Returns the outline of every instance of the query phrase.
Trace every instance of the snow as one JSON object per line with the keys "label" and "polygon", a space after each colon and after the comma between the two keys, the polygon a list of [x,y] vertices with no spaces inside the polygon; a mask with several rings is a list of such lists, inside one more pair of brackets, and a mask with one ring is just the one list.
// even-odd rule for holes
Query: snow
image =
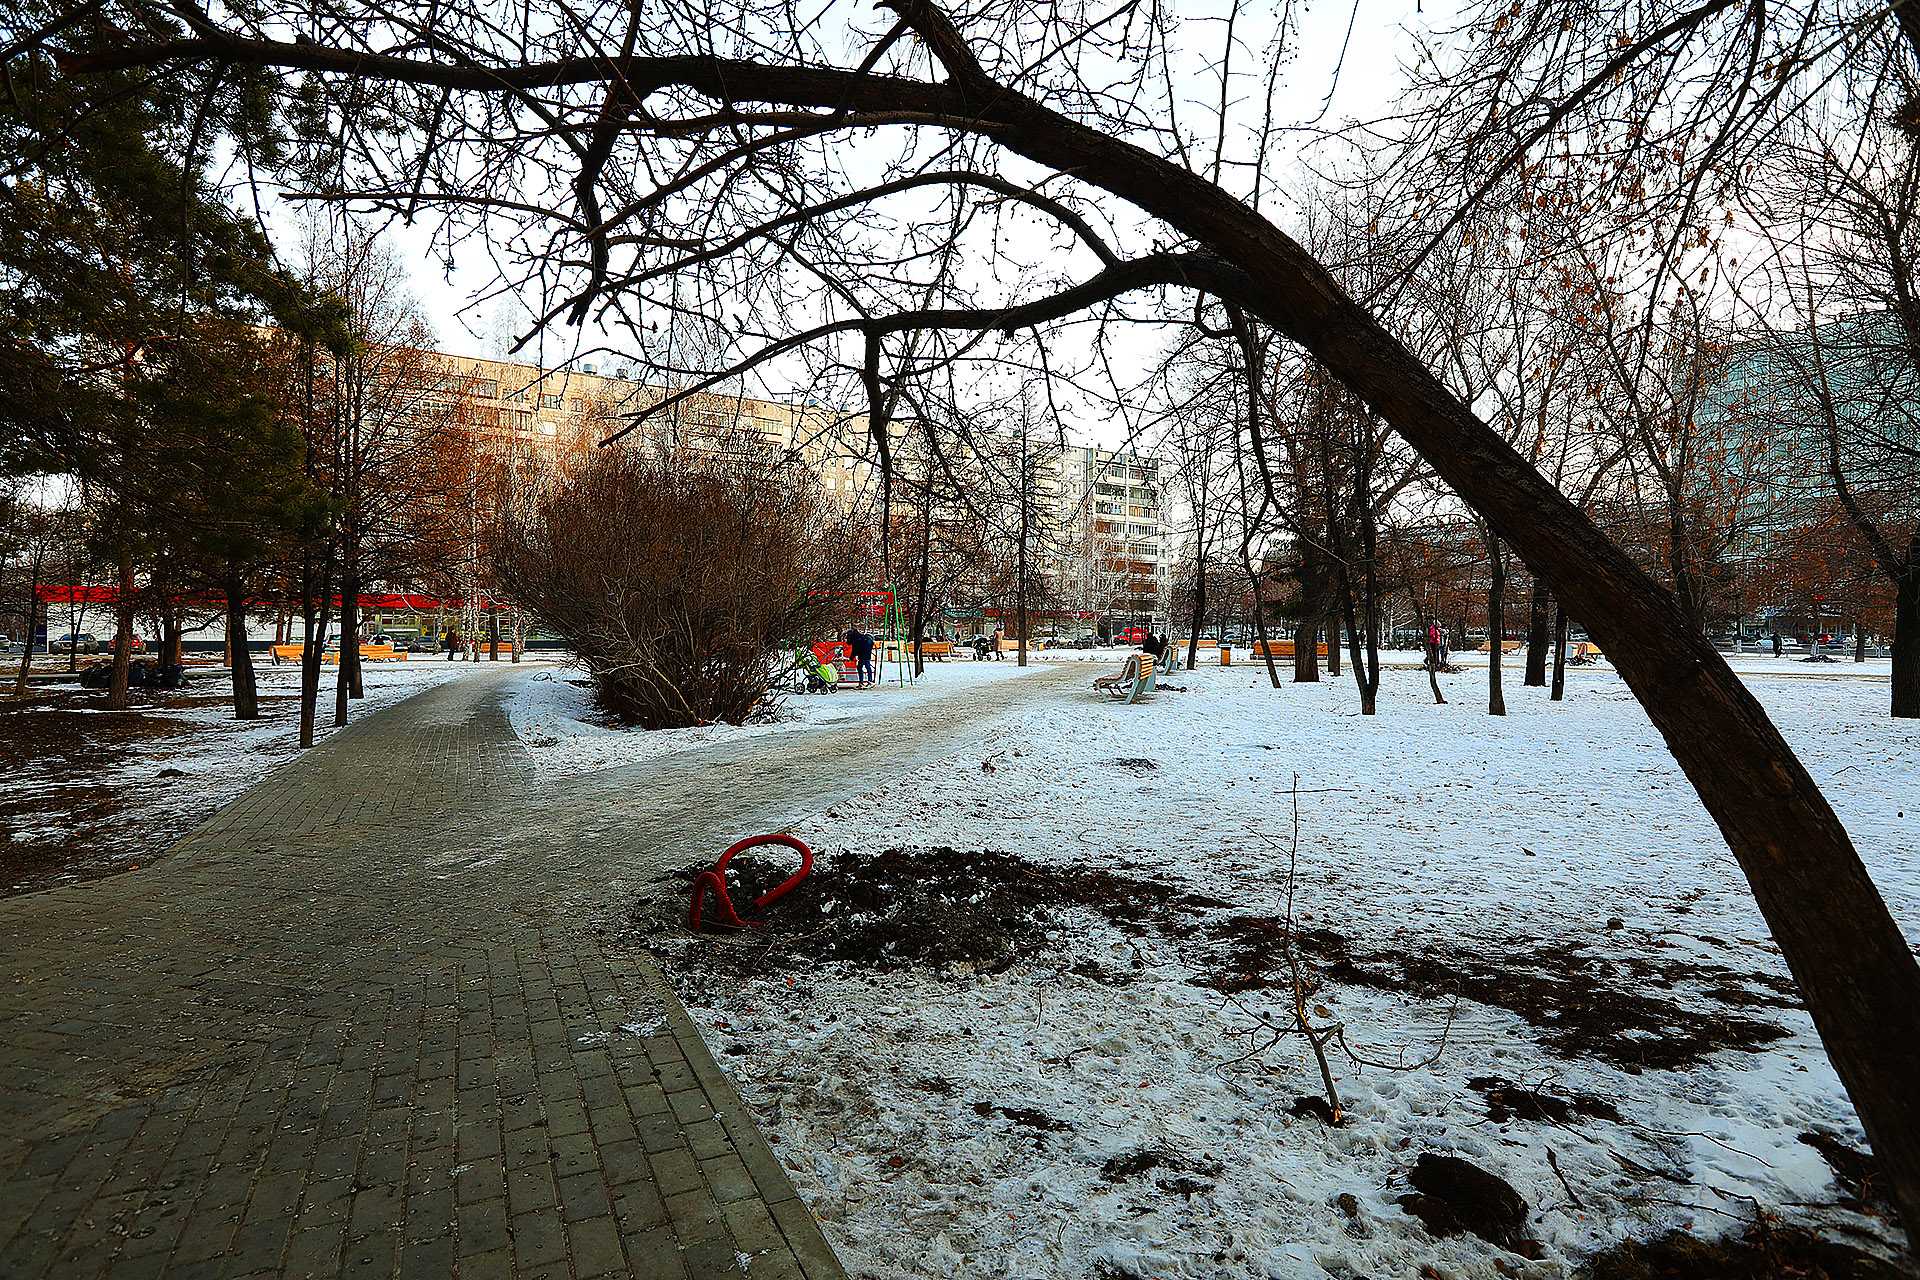
{"label": "snow", "polygon": [[[828,966],[796,974],[779,969],[711,994],[692,1010],[852,1273],[875,1277],[1254,1277],[1415,1275],[1426,1265],[1449,1277],[1558,1276],[1604,1245],[1681,1226],[1707,1235],[1741,1228],[1757,1203],[1873,1237],[1891,1228],[1841,1209],[1828,1167],[1798,1136],[1820,1128],[1863,1148],[1856,1118],[1800,1009],[1723,1007],[1694,987],[1637,989],[1686,1009],[1759,1017],[1789,1033],[1757,1053],[1728,1048],[1676,1069],[1633,1068],[1547,1043],[1547,1030],[1495,1006],[1331,982],[1312,994],[1369,1063],[1329,1050],[1349,1123],[1337,1129],[1287,1114],[1294,1097],[1319,1092],[1318,1069],[1298,1036],[1247,1057],[1262,1021],[1291,1022],[1284,989],[1223,994],[1190,981],[1219,967],[1196,938],[1136,937],[1082,912],[1041,961],[965,981]],[[1484,669],[1441,677],[1451,705],[1432,706],[1423,672],[1388,670],[1378,717],[1359,717],[1350,679],[1270,689],[1262,663],[1168,674],[1171,689],[1136,707],[1110,704],[1077,687],[1025,701],[985,730],[996,770],[908,771],[791,828],[825,857],[903,845],[1010,851],[1035,864],[1093,864],[1229,900],[1221,916],[1283,912],[1295,774],[1299,775],[1298,923],[1343,935],[1356,951],[1440,952],[1497,962],[1543,943],[1578,943],[1612,961],[1723,965],[1750,992],[1786,975],[1736,864],[1631,694],[1606,667],[1571,670],[1564,704],[1523,686],[1511,659],[1507,718],[1484,715]],[[1887,717],[1885,675],[1745,655],[1738,664],[1841,814],[1902,927],[1920,939],[1920,725]],[[1531,1262],[1470,1235],[1438,1241],[1393,1202],[1420,1152],[1457,1153],[1508,1179],[1527,1201],[1543,1257]],[[1483,1075],[1611,1101],[1623,1121],[1494,1122],[1466,1081]],[[1167,1165],[1136,1177],[1103,1176],[1106,1161],[1162,1149]],[[1030,1109],[1065,1126],[1051,1131],[1014,1123],[993,1108]],[[1069,971],[1086,960],[1134,979],[1112,986]],[[1153,771],[1115,769],[1119,757],[1153,759]],[[1634,1173],[1620,1158],[1681,1180]]]}
{"label": "snow", "polygon": [[1022,668],[1012,661],[960,661],[930,663],[920,678],[905,684],[896,679],[893,663],[886,666],[887,679],[865,689],[845,687],[826,694],[781,696],[763,717],[741,726],[713,724],[680,729],[649,731],[621,726],[596,704],[586,670],[567,664],[518,683],[507,700],[507,711],[514,733],[535,767],[548,776],[556,777],[621,767],[741,737],[796,730],[829,728],[893,713],[924,699],[1041,670],[1037,664]]}
{"label": "snow", "polygon": [[[0,775],[0,805],[4,805],[8,837],[15,845],[67,850],[33,860],[23,887],[43,887],[147,861],[267,775],[272,769],[297,757],[298,664],[258,662],[255,669],[263,716],[250,722],[232,718],[229,677],[225,669],[193,669],[184,691],[151,695],[136,690],[128,710],[109,711],[90,700],[73,706],[54,699],[27,713],[138,721],[141,731],[115,743],[110,755],[81,761],[56,752],[27,753],[25,765]],[[350,723],[437,683],[473,672],[477,664],[419,660],[365,664],[365,698],[350,704]],[[331,734],[334,667],[323,670],[317,739]],[[87,805],[59,802],[76,788],[89,792]]]}

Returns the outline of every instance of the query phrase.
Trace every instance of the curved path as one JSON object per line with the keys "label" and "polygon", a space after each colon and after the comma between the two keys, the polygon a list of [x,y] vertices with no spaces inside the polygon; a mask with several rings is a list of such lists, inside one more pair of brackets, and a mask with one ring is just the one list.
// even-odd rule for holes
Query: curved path
{"label": "curved path", "polygon": [[662,872],[710,857],[738,834],[770,829],[872,782],[875,767],[905,768],[964,747],[978,722],[1029,698],[1062,696],[1088,674],[1065,666],[917,702],[895,714],[842,726],[764,735],[555,782],[538,776],[513,738],[502,697],[526,667],[468,673],[350,726],[232,803],[153,865],[126,876],[0,901],[0,1276],[571,1277],[838,1277],[842,1274],[812,1219],[650,959],[627,940],[622,910]]}

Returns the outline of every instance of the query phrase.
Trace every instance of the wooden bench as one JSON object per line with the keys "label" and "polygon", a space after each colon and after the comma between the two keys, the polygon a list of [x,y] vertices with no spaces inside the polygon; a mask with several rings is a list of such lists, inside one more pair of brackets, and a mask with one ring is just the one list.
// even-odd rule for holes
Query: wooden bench
{"label": "wooden bench", "polygon": [[1092,684],[1095,689],[1127,704],[1132,704],[1153,691],[1156,683],[1155,660],[1150,654],[1141,653],[1129,656],[1120,672],[1097,678]]}
{"label": "wooden bench", "polygon": [[[1525,645],[1525,641],[1515,640],[1507,640],[1502,642],[1502,654],[1510,654],[1520,651]],[[1478,652],[1492,653],[1492,642],[1488,641],[1479,646]]]}
{"label": "wooden bench", "polygon": [[914,647],[920,656],[935,661],[944,661],[953,651],[953,643],[938,641],[928,641]]}
{"label": "wooden bench", "polygon": [[[390,645],[366,645],[359,648],[359,656],[366,661],[406,661],[408,656],[407,652]],[[304,644],[276,644],[269,647],[275,666],[284,661],[299,662],[304,658]],[[340,656],[338,648],[330,648],[323,652],[323,661],[327,663],[338,663]]]}
{"label": "wooden bench", "polygon": [[[1296,656],[1297,646],[1295,640],[1288,639],[1263,643],[1256,642],[1249,646],[1249,654],[1255,658],[1264,658],[1270,655],[1276,659],[1292,659]],[[1327,655],[1327,646],[1325,642],[1320,642],[1315,645],[1315,652],[1323,658]]]}

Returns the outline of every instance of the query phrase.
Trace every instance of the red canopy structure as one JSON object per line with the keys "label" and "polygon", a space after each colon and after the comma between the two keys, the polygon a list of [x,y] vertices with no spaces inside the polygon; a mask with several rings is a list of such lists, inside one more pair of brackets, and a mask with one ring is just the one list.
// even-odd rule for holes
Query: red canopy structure
{"label": "red canopy structure", "polygon": [[[358,607],[365,610],[428,612],[438,609],[458,610],[467,606],[464,598],[442,598],[414,593],[358,594]],[[36,587],[36,596],[43,604],[87,604],[110,605],[119,601],[119,588],[110,585],[47,584]],[[226,596],[219,591],[172,595],[173,602],[225,608]],[[247,602],[253,604],[287,603],[270,597],[261,597]],[[481,598],[473,602],[478,609],[489,609],[494,604],[489,599]],[[332,599],[333,608],[341,607],[342,597],[336,594]]]}

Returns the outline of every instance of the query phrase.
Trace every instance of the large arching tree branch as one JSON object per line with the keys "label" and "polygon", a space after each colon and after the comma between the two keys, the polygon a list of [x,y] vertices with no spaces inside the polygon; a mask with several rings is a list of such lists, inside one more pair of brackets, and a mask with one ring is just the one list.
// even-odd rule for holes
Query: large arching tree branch
{"label": "large arching tree branch", "polygon": [[1735,853],[1868,1133],[1910,1233],[1920,1239],[1920,1091],[1912,1088],[1913,1063],[1920,1060],[1920,967],[1829,804],[1758,703],[1663,590],[1525,459],[1456,397],[1293,239],[1220,187],[1165,158],[1068,117],[975,70],[950,21],[920,0],[908,0],[901,14],[929,44],[951,78],[940,84],[832,69],[692,56],[616,58],[598,54],[524,66],[480,67],[246,38],[206,36],[69,57],[69,71],[219,60],[489,92],[622,80],[640,100],[671,86],[730,105],[741,100],[831,111],[911,111],[956,132],[987,137],[1020,156],[1129,202],[1183,234],[1247,282],[1230,292],[1250,313],[1303,346],[1407,439],[1597,636],[1661,733]]}

